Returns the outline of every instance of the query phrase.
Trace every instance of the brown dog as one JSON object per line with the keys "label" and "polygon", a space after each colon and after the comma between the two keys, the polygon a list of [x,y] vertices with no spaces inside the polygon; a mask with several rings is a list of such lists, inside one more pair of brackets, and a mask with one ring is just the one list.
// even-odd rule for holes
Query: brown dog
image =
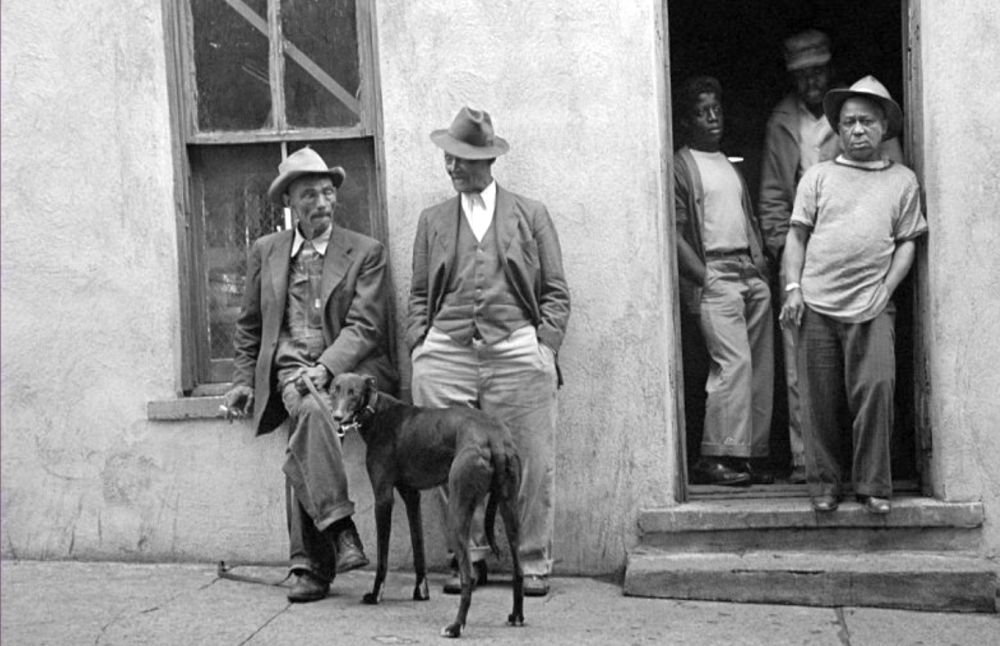
{"label": "brown dog", "polygon": [[374,495],[378,553],[374,588],[362,601],[374,605],[381,601],[383,584],[386,576],[394,488],[398,490],[406,508],[410,529],[416,580],[413,599],[428,600],[419,491],[447,483],[449,494],[447,521],[449,546],[456,555],[462,589],[458,613],[455,621],[442,629],[442,636],[458,637],[465,623],[471,601],[472,571],[468,550],[471,520],[476,506],[489,494],[485,524],[488,541],[494,553],[498,552],[492,531],[498,506],[504,523],[513,563],[513,609],[507,620],[510,625],[523,625],[523,575],[518,557],[519,529],[516,500],[520,484],[520,462],[508,428],[499,421],[477,409],[462,407],[431,409],[407,405],[376,389],[374,378],[350,373],[336,375],[330,389],[334,421],[343,427],[355,424],[367,447],[366,464]]}

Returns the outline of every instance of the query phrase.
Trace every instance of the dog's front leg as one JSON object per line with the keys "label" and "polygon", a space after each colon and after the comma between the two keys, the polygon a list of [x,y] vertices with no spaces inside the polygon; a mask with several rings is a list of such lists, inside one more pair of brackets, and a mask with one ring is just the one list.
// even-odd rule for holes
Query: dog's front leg
{"label": "dog's front leg", "polygon": [[392,487],[390,486],[375,488],[375,514],[377,538],[377,562],[375,579],[372,591],[363,597],[363,603],[371,605],[379,604],[382,600],[383,588],[387,573],[387,565],[391,527],[392,510],[394,501]]}
{"label": "dog's front leg", "polygon": [[425,553],[422,530],[422,519],[419,490],[408,487],[400,486],[397,488],[406,507],[413,555],[413,563],[416,579],[413,595],[413,600],[424,601],[429,600],[429,589],[426,576],[426,570]]}

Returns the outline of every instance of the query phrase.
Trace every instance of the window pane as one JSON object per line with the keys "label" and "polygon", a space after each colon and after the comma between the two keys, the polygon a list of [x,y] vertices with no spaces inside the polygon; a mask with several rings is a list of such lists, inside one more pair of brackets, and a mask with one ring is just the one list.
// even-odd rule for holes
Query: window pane
{"label": "window pane", "polygon": [[266,34],[267,0],[191,0],[194,29],[194,45],[197,91],[198,131],[252,130],[271,126],[271,93],[269,79],[269,46]]}
{"label": "window pane", "polygon": [[207,320],[209,355],[213,359],[233,356],[233,325],[240,311],[245,282],[247,249],[253,241],[283,224],[283,210],[267,202],[266,191],[275,174],[281,153],[280,144],[198,147],[192,149],[191,160],[195,206],[200,212],[203,227],[202,264],[204,270],[203,283],[207,288],[204,305]]}
{"label": "window pane", "polygon": [[[339,225],[370,236],[372,229],[372,221],[378,216],[370,211],[375,203],[375,172],[373,143],[370,138],[359,139],[310,142],[310,146],[320,154],[329,166],[342,166],[346,172],[346,179],[338,191],[338,204],[335,216],[336,221]],[[295,144],[288,147],[289,154],[300,148],[303,144]]]}
{"label": "window pane", "polygon": [[[241,307],[245,284],[247,249],[257,238],[284,227],[284,210],[269,203],[266,196],[267,188],[276,176],[280,157],[280,143],[227,146],[191,146],[191,163],[195,209],[199,209],[202,226],[202,281],[206,288],[204,308],[207,327],[209,356],[212,360],[232,357],[234,325]],[[338,192],[336,220],[342,226],[367,234],[372,231],[370,205],[374,203],[373,192],[375,172],[372,141],[367,139],[309,142],[330,166],[342,165],[348,176]],[[298,142],[287,145],[290,154],[305,144]]]}
{"label": "window pane", "polygon": [[285,69],[285,95],[287,119],[290,126],[301,127],[353,126],[360,122],[358,97],[360,84],[358,46],[355,9],[355,0],[281,0],[282,31],[286,44]]}

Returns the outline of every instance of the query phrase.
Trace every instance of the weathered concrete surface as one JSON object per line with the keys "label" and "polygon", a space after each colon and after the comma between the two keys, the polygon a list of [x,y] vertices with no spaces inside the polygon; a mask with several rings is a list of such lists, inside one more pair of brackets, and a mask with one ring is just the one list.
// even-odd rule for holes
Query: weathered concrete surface
{"label": "weathered concrete surface", "polygon": [[650,551],[630,554],[624,584],[626,594],[653,597],[827,606],[862,606],[966,612],[996,613],[997,577],[991,564],[980,558],[923,553],[779,552],[676,554]]}
{"label": "weathered concrete surface", "polygon": [[[434,577],[430,602],[408,601],[412,574],[391,571],[384,603],[378,607],[361,606],[359,599],[372,583],[372,571],[364,570],[338,578],[333,596],[314,604],[288,605],[284,589],[217,580],[212,565],[145,565],[106,563],[4,561],[0,566],[0,641],[4,644],[91,644],[102,646],[201,644],[213,646],[308,644],[439,644],[438,629],[454,617],[457,600],[439,593],[442,578]],[[999,616],[680,601],[624,597],[618,585],[586,578],[557,578],[548,599],[526,599],[526,627],[515,629],[503,624],[510,607],[510,587],[492,584],[475,593],[463,642],[505,646],[550,646],[659,644],[769,646],[808,644],[820,646],[991,644],[1000,630]],[[279,578],[283,571],[274,567],[265,573]]]}
{"label": "weathered concrete surface", "polygon": [[701,500],[674,507],[641,510],[639,518],[641,540],[640,547],[660,548],[671,552],[741,552],[754,550],[831,551],[930,551],[975,553],[982,549],[983,508],[980,502],[951,503],[923,497],[896,497],[892,513],[881,517],[872,515],[852,500],[843,502],[835,514],[820,514],[813,511],[807,496],[776,499],[753,498]]}
{"label": "weathered concrete surface", "polygon": [[933,434],[932,480],[936,495],[947,500],[982,500],[985,510],[984,541],[993,556],[1000,554],[1000,407],[1000,331],[997,314],[1000,309],[1000,253],[996,252],[1000,243],[1000,159],[995,153],[1000,142],[1000,128],[989,92],[969,94],[969,89],[1000,87],[1000,68],[995,64],[1000,52],[1000,5],[953,0],[919,2],[921,28],[919,54],[922,89],[924,163],[923,178],[930,235],[927,239],[928,304],[929,365],[932,395],[929,412]]}

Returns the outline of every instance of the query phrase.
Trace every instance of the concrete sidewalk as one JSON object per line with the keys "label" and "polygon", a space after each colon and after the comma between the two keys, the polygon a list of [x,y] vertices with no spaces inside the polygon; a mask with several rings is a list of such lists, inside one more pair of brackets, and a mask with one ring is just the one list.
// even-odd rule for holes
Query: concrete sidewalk
{"label": "concrete sidewalk", "polygon": [[[410,601],[413,577],[407,572],[390,572],[382,606],[362,606],[359,600],[373,582],[372,567],[337,577],[331,596],[320,602],[293,605],[286,602],[286,589],[218,579],[214,565],[4,561],[2,565],[2,606],[0,610],[0,643],[4,646],[39,645],[268,645],[442,644],[439,629],[455,616],[458,598],[440,594],[443,575],[432,575],[431,601]],[[509,645],[642,645],[646,644],[733,645],[828,644],[832,646],[941,645],[983,645],[1000,643],[1000,615],[927,613],[859,608],[835,608],[678,601],[624,597],[620,585],[588,578],[556,578],[548,598],[526,600],[526,626],[514,629],[504,624],[511,605],[510,585],[490,584],[475,593],[462,643]],[[282,567],[238,568],[236,571],[279,579],[285,574]]]}

